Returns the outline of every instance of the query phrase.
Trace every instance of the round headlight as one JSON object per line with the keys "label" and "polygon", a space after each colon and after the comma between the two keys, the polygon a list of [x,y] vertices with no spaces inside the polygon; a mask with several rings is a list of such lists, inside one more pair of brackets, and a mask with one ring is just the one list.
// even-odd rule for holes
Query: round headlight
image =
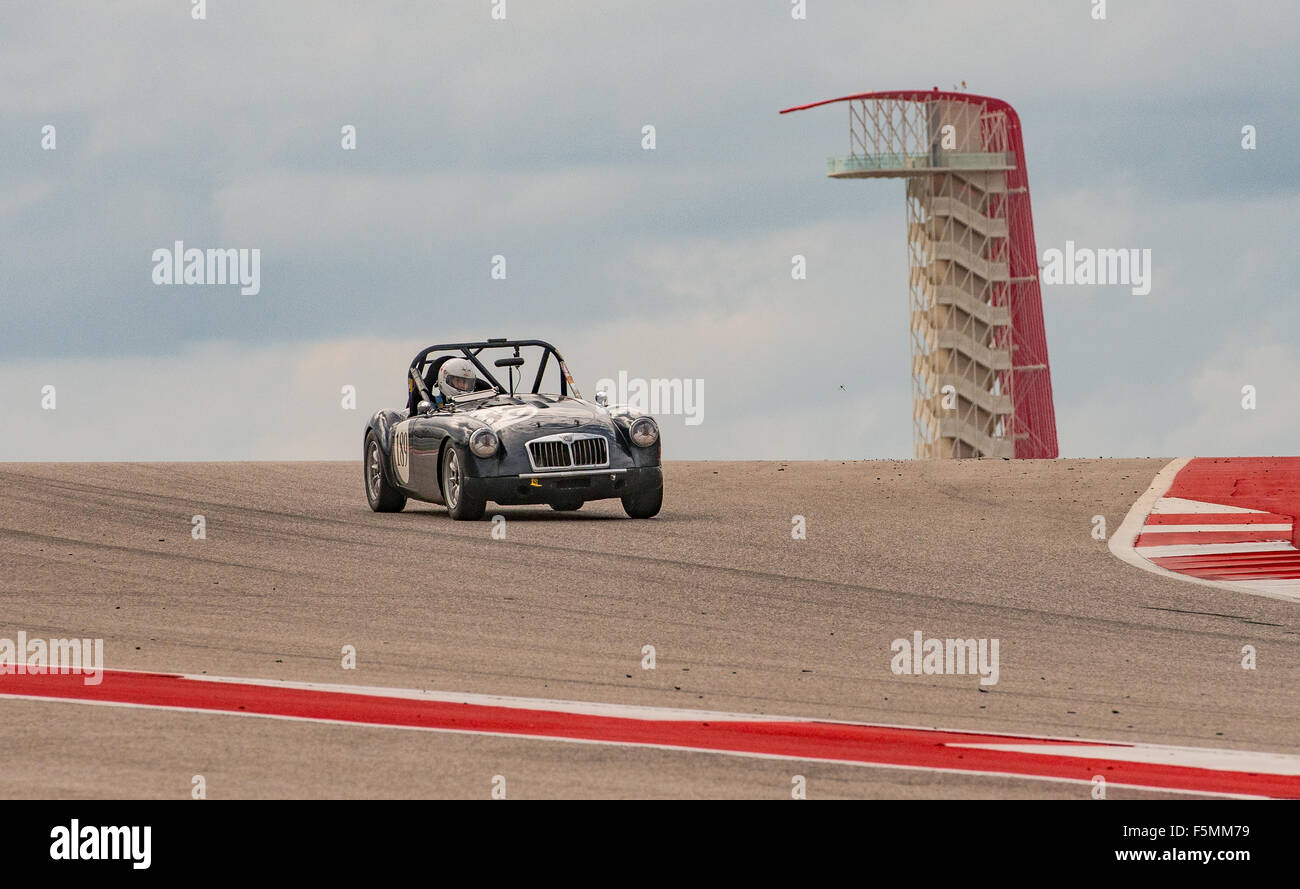
{"label": "round headlight", "polygon": [[477,457],[486,458],[495,455],[499,445],[498,436],[489,428],[479,428],[470,435],[469,442],[470,449]]}
{"label": "round headlight", "polygon": [[655,421],[647,417],[641,417],[632,423],[629,431],[630,437],[634,444],[640,447],[649,447],[657,441],[659,436],[659,431]]}

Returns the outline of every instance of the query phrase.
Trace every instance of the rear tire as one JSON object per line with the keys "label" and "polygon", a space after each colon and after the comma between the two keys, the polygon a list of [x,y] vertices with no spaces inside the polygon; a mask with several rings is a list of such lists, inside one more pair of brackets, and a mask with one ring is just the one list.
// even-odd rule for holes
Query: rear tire
{"label": "rear tire", "polygon": [[554,502],[549,504],[553,510],[562,512],[575,511],[579,510],[583,505],[585,501],[578,500],[574,501],[566,501]]}
{"label": "rear tire", "polygon": [[632,518],[641,519],[648,519],[658,514],[662,506],[663,488],[660,484],[653,489],[641,491],[623,496],[621,501],[626,513]]}
{"label": "rear tire", "polygon": [[450,442],[443,452],[442,471],[443,497],[450,515],[454,520],[471,521],[481,519],[485,513],[486,501],[483,497],[476,497],[466,489],[465,460],[459,448]]}
{"label": "rear tire", "polygon": [[373,430],[367,433],[363,454],[363,472],[368,503],[374,512],[400,512],[406,504],[408,498],[398,490],[389,484],[383,451]]}

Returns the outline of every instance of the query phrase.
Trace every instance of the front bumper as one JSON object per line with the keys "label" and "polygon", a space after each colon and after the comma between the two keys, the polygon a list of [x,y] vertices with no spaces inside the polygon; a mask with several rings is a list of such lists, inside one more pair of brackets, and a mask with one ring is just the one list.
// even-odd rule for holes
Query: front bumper
{"label": "front bumper", "polygon": [[621,497],[631,494],[662,487],[662,474],[659,466],[572,472],[531,472],[524,476],[504,476],[464,479],[467,490],[476,496],[503,505],[545,504],[579,500],[586,501]]}

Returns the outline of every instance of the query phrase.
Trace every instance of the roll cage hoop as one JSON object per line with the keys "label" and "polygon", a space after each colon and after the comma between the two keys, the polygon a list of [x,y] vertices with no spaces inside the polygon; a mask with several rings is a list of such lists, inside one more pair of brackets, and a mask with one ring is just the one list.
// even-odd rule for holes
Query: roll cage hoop
{"label": "roll cage hoop", "polygon": [[560,369],[560,396],[570,395],[576,398],[582,397],[575,384],[564,360],[556,348],[547,342],[539,340],[510,340],[503,338],[493,338],[482,342],[444,344],[429,346],[420,351],[411,362],[408,374],[408,409],[412,414],[420,401],[434,401],[424,377],[429,367],[438,360],[430,357],[440,352],[459,353],[471,362],[487,382],[501,392],[507,391],[478,358],[479,354],[486,349],[513,349],[513,355],[517,357],[521,347],[539,347],[544,350],[532,385],[531,394],[539,394],[542,381],[550,359],[553,354]]}

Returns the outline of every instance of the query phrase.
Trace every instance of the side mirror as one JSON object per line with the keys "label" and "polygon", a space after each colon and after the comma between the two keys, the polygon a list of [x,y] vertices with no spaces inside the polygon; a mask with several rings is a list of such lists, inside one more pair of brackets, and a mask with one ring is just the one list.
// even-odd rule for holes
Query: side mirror
{"label": "side mirror", "polygon": [[595,393],[594,399],[596,404],[602,407],[606,407],[608,403],[608,393],[604,390],[600,390]]}
{"label": "side mirror", "polygon": [[432,412],[435,406],[432,402],[425,400],[421,400],[417,405],[417,413],[424,414]]}

